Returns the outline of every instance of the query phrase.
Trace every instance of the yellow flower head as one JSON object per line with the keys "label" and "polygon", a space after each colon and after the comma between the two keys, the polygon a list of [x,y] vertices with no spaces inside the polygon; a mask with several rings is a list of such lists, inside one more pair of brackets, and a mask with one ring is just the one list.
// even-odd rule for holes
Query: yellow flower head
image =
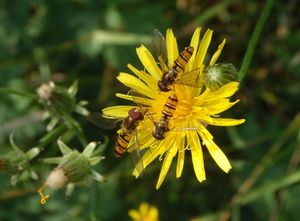
{"label": "yellow flower head", "polygon": [[154,206],[149,206],[149,204],[144,202],[140,204],[139,210],[129,210],[128,214],[132,220],[133,221],[159,221],[159,214],[158,209]]}
{"label": "yellow flower head", "polygon": [[[201,29],[197,28],[192,37],[190,45],[194,50],[192,55],[185,67],[183,75],[190,73],[198,75],[192,79],[197,79],[197,87],[187,84],[175,83],[169,92],[163,92],[158,89],[158,81],[162,79],[163,74],[161,62],[156,60],[144,45],[137,48],[137,54],[146,70],[139,70],[128,63],[128,67],[136,76],[126,73],[121,72],[117,78],[121,82],[140,95],[135,96],[126,94],[117,94],[118,97],[133,101],[140,107],[147,107],[148,111],[144,120],[138,127],[138,140],[140,145],[140,149],[146,149],[140,162],[145,169],[157,156],[163,161],[156,188],[160,187],[168,171],[174,157],[177,155],[176,177],[179,178],[183,170],[185,156],[185,152],[190,150],[194,169],[197,179],[201,182],[206,179],[203,158],[202,146],[205,146],[214,160],[221,169],[227,173],[232,168],[227,158],[220,148],[213,142],[213,137],[207,129],[207,125],[222,126],[232,126],[241,124],[246,120],[242,119],[232,119],[219,117],[220,113],[228,109],[238,102],[238,100],[232,102],[228,99],[238,90],[239,83],[235,81],[230,82],[215,90],[210,90],[204,83],[205,58],[212,36],[213,31],[208,29],[202,38],[200,38]],[[162,116],[162,111],[168,99],[171,94],[176,94],[178,99],[175,111],[169,121],[169,131],[165,133],[165,138],[161,140],[156,140],[152,134],[154,127]],[[171,29],[168,29],[166,34],[167,68],[172,68],[176,59],[179,55],[177,42]],[[128,111],[135,106],[115,106],[103,109],[103,115],[109,117],[124,118],[128,115]],[[225,43],[225,38],[210,60],[209,66],[214,65],[220,55]],[[141,171],[136,168],[133,172],[134,176],[138,177]],[[135,142],[135,139],[131,139],[131,143]]]}

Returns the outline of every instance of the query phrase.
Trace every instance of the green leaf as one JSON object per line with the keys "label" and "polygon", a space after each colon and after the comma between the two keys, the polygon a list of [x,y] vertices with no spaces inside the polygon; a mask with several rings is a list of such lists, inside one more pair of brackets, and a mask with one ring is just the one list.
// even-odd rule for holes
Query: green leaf
{"label": "green leaf", "polygon": [[90,143],[89,143],[82,153],[82,155],[88,159],[89,158],[90,158],[94,150],[97,145],[97,144],[96,142],[92,142]]}
{"label": "green leaf", "polygon": [[10,144],[15,151],[19,151],[23,153],[23,151],[14,143],[13,138],[13,134],[11,134],[9,140],[10,140]]}
{"label": "green leaf", "polygon": [[89,111],[85,108],[81,106],[77,105],[75,107],[75,112],[76,112],[84,116],[88,116],[89,115]]}
{"label": "green leaf", "polygon": [[51,158],[45,158],[41,160],[42,162],[50,164],[59,164],[62,158],[63,157],[55,157]]}
{"label": "green leaf", "polygon": [[37,156],[40,152],[40,148],[36,147],[31,149],[25,153],[29,160],[30,160]]}
{"label": "green leaf", "polygon": [[100,182],[104,182],[105,180],[104,176],[103,176],[97,172],[93,170],[92,171],[92,175],[95,180]]}
{"label": "green leaf", "polygon": [[59,147],[59,148],[62,154],[65,155],[71,152],[72,151],[67,145],[63,143],[63,140],[62,142],[59,138],[57,142]]}
{"label": "green leaf", "polygon": [[97,157],[93,157],[89,159],[90,164],[91,166],[95,165],[101,161],[102,160],[106,158],[102,156],[95,156]]}
{"label": "green leaf", "polygon": [[77,94],[78,88],[78,82],[76,79],[70,87],[69,86],[68,93],[73,97]]}

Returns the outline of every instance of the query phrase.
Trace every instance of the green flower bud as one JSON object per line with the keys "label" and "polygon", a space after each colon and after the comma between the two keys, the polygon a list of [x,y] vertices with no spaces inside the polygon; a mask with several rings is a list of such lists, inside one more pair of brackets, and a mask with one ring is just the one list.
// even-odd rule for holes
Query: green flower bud
{"label": "green flower bud", "polygon": [[217,90],[218,89],[228,83],[239,80],[237,68],[232,64],[230,63],[217,63],[219,64],[215,64],[207,66],[204,71],[204,80],[206,87],[213,91]]}
{"label": "green flower bud", "polygon": [[92,170],[92,166],[100,162],[105,157],[99,156],[94,156],[93,152],[97,144],[94,142],[89,143],[86,147],[82,153],[80,153],[76,150],[72,150],[67,146],[60,140],[58,140],[58,145],[63,155],[62,157],[50,158],[44,160],[44,162],[49,163],[54,163],[59,165],[48,175],[46,181],[38,191],[41,196],[41,204],[45,204],[46,201],[49,197],[49,195],[45,195],[42,193],[45,188],[48,187],[52,189],[59,189],[64,187],[70,184],[74,184],[82,182],[86,180],[91,177],[98,181],[103,181],[103,176],[96,172],[97,171]]}
{"label": "green flower bud", "polygon": [[36,147],[32,148],[25,152],[15,144],[13,140],[13,136],[11,134],[10,139],[10,143],[13,149],[4,154],[0,155],[0,172],[2,172],[11,175],[11,185],[15,185],[19,179],[21,175],[25,174],[34,179],[38,178],[37,174],[31,169],[30,164],[30,160],[37,156],[40,152],[40,149]]}
{"label": "green flower bud", "polygon": [[73,151],[63,157],[59,166],[57,167],[62,168],[69,183],[76,183],[86,179],[91,172],[89,162],[89,160],[76,151]]}
{"label": "green flower bud", "polygon": [[41,102],[47,111],[48,116],[52,117],[46,129],[50,131],[56,126],[59,121],[63,119],[70,128],[73,124],[71,116],[72,112],[76,112],[82,115],[87,116],[89,112],[84,106],[88,103],[84,101],[79,101],[77,104],[75,97],[78,90],[78,85],[76,80],[69,88],[66,88],[55,85],[54,82],[44,83],[37,89],[37,93],[39,97]]}
{"label": "green flower bud", "polygon": [[0,171],[2,171],[9,174],[14,174],[20,172],[21,172],[26,168],[27,160],[28,162],[27,156],[23,152],[12,150],[3,155],[0,156]]}
{"label": "green flower bud", "polygon": [[75,105],[75,93],[74,95],[70,93],[69,92],[67,88],[60,87],[55,85],[54,82],[44,83],[37,89],[37,93],[39,97],[41,102],[44,106],[49,112],[51,114],[59,118],[65,114],[70,114],[73,109],[74,111]]}

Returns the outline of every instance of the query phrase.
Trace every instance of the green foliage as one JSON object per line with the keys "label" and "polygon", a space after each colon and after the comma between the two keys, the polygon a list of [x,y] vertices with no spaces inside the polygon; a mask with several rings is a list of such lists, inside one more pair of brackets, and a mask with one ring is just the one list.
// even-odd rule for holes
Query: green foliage
{"label": "green foliage", "polygon": [[[30,175],[19,180],[16,186],[10,186],[11,174],[0,174],[0,220],[20,221],[25,220],[79,220],[129,220],[127,213],[129,209],[137,208],[143,200],[158,207],[161,220],[221,220],[268,220],[298,220],[299,179],[300,79],[299,73],[300,61],[300,36],[297,1],[191,1],[181,0],[173,1],[121,0],[105,1],[90,0],[48,1],[13,1],[5,0],[0,2],[0,155],[5,156],[13,150],[9,140],[10,134],[14,133],[14,140],[22,154],[17,156],[30,172],[37,173],[39,180],[29,179]],[[151,165],[138,180],[131,176],[133,166],[130,155],[118,160],[113,157],[113,148],[117,130],[102,130],[87,122],[87,109],[97,113],[103,107],[120,104],[120,100],[114,97],[115,92],[126,91],[115,78],[120,71],[128,71],[126,65],[130,63],[142,68],[134,49],[141,44],[150,45],[152,31],[156,28],[165,33],[166,28],[172,27],[182,46],[187,45],[195,26],[214,29],[214,34],[209,53],[213,53],[224,37],[228,40],[219,61],[233,64],[241,69],[242,81],[240,90],[236,96],[240,101],[239,105],[227,115],[247,119],[244,125],[228,129],[210,128],[218,144],[230,158],[234,169],[227,175],[219,171],[205,150],[207,180],[201,184],[197,182],[192,170],[191,157],[187,156],[184,172],[180,180],[175,178],[175,165],[171,168],[160,190],[154,190],[161,162]],[[83,185],[77,189],[66,199],[64,190],[53,192],[46,205],[41,207],[37,191],[53,168],[37,159],[61,156],[57,143],[58,138],[88,156],[92,153],[105,156],[105,160],[92,168],[104,175],[108,182],[100,183],[93,181],[89,186]],[[40,98],[36,91],[42,84],[48,84],[55,81],[54,105]],[[101,154],[89,148],[83,152],[84,148],[91,141],[100,141],[108,145]],[[267,8],[256,26],[260,13],[268,2]],[[94,165],[100,159],[92,157],[90,163]],[[40,153],[33,153],[38,146]],[[47,111],[50,118],[44,119]],[[272,10],[268,19],[268,10]],[[27,159],[23,154],[30,154]],[[247,55],[243,57],[248,46]]]}

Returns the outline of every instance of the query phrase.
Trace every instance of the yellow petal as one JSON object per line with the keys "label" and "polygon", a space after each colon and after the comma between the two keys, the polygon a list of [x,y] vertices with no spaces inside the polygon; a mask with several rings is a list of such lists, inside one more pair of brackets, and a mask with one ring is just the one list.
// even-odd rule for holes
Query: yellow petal
{"label": "yellow petal", "polygon": [[234,101],[236,102],[231,102],[227,99],[220,99],[220,100],[209,103],[204,102],[207,109],[207,113],[210,115],[213,115],[221,113],[235,105],[235,104],[239,102],[239,100]]}
{"label": "yellow petal", "polygon": [[192,71],[193,65],[197,52],[197,51],[199,44],[201,28],[199,27],[197,27],[193,34],[191,41],[190,46],[193,46],[194,50],[193,54],[186,66],[186,72],[191,71]]}
{"label": "yellow petal", "polygon": [[149,221],[151,220],[152,221],[158,221],[158,217],[159,213],[157,208],[153,206],[151,206],[149,210],[149,215],[148,216],[150,217]]}
{"label": "yellow petal", "polygon": [[145,98],[141,97],[134,96],[122,94],[120,93],[116,93],[116,96],[120,98],[132,101],[136,103],[137,104],[148,106],[150,106],[152,104],[152,100],[150,99]]}
{"label": "yellow petal", "polygon": [[189,146],[191,150],[192,158],[193,165],[195,174],[199,182],[201,182],[205,180],[206,178],[204,164],[203,159],[203,155],[200,141],[196,131],[191,131],[187,133],[187,134]]}
{"label": "yellow petal", "polygon": [[176,171],[176,178],[177,178],[181,177],[184,165],[185,151],[185,132],[183,132],[183,136],[179,139],[178,140],[176,145],[177,145],[179,149],[178,151],[178,155]]}
{"label": "yellow petal", "polygon": [[147,73],[143,71],[140,71],[130,64],[128,64],[127,67],[138,77],[142,80],[148,85],[152,88],[156,90],[158,89],[157,80]]}
{"label": "yellow petal", "polygon": [[222,118],[210,118],[207,122],[208,124],[216,126],[234,126],[239,125],[245,122],[245,119],[238,119]]}
{"label": "yellow petal", "polygon": [[168,29],[166,35],[166,40],[167,52],[169,68],[171,68],[172,67],[175,60],[179,55],[177,43],[176,39],[173,34],[172,29]]}
{"label": "yellow petal", "polygon": [[175,141],[175,145],[170,146],[169,150],[168,150],[163,162],[160,173],[156,187],[156,189],[159,189],[169,169],[173,159],[177,152],[178,148]]}
{"label": "yellow petal", "polygon": [[133,218],[133,221],[140,221],[141,220],[141,216],[140,216],[139,212],[138,212],[135,210],[129,210],[128,215],[129,215],[132,220]]}
{"label": "yellow petal", "polygon": [[135,91],[143,95],[149,96],[149,95],[153,94],[151,88],[137,78],[129,74],[121,72],[117,78],[118,80],[128,87],[129,87]]}
{"label": "yellow petal", "polygon": [[216,51],[212,57],[210,62],[209,65],[211,65],[215,64],[221,53],[226,42],[226,40],[225,38],[219,46],[218,45],[218,50]]}
{"label": "yellow petal", "polygon": [[142,202],[139,208],[140,213],[143,217],[148,214],[148,211],[149,207],[148,203]]}
{"label": "yellow petal", "polygon": [[232,96],[238,89],[239,83],[237,82],[231,82],[227,84],[226,84],[217,90],[210,93],[206,98],[206,99],[217,100],[215,99],[226,98]]}
{"label": "yellow petal", "polygon": [[202,136],[203,141],[207,148],[211,156],[212,156],[214,160],[217,164],[224,172],[228,173],[228,171],[232,168],[229,161],[226,156],[222,151],[213,141],[210,137],[212,136],[204,126],[200,132],[199,131],[201,138]]}
{"label": "yellow petal", "polygon": [[142,45],[142,46],[136,49],[137,53],[138,56],[143,65],[146,69],[152,76],[152,77],[156,79],[157,81],[161,79],[162,73],[161,69],[158,66],[155,60],[151,54],[148,50],[147,48]]}
{"label": "yellow petal", "polygon": [[102,109],[102,112],[104,116],[118,118],[124,118],[128,116],[128,111],[133,108],[137,106],[127,106],[123,105],[125,106],[115,106],[109,107]]}
{"label": "yellow petal", "polygon": [[199,47],[197,51],[197,53],[194,64],[193,69],[201,68],[201,64],[202,65],[206,55],[209,45],[210,44],[213,32],[212,30],[208,29],[205,33],[200,43]]}

